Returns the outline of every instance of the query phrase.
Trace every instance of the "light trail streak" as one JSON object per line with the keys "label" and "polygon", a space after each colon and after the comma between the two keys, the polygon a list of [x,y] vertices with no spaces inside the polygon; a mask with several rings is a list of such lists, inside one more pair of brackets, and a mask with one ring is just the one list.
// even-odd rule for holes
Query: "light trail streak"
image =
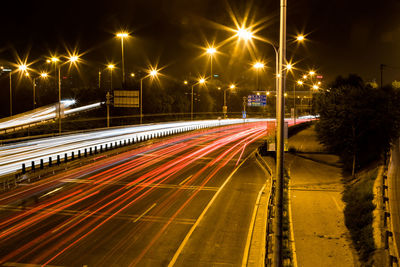
{"label": "light trail streak", "polygon": [[[183,181],[182,185],[190,185],[205,175],[199,186],[193,189],[193,193],[178,210],[175,216],[171,217],[166,224],[165,229],[212,178],[236,156],[240,153],[239,161],[247,145],[255,141],[265,134],[265,126],[257,125],[249,125],[245,126],[229,128],[224,131],[211,130],[206,133],[213,133],[213,137],[202,137],[197,134],[189,134],[183,137],[171,138],[175,143],[168,145],[168,141],[148,147],[133,150],[109,159],[103,159],[98,163],[67,172],[68,179],[78,179],[85,174],[85,167],[90,174],[87,179],[94,182],[89,184],[79,184],[63,193],[67,194],[69,190],[81,190],[64,205],[55,205],[53,215],[66,208],[81,203],[80,213],[53,226],[44,233],[29,241],[16,252],[11,252],[3,257],[0,262],[20,256],[22,258],[32,254],[36,255],[34,261],[49,263],[77,244],[116,216],[147,196],[157,188],[152,185],[160,184],[189,170],[194,167],[194,163],[223,148],[221,153],[202,168]],[[32,227],[48,217],[40,213],[29,219],[26,217],[56,203],[47,202],[30,210],[21,213],[16,220],[21,220],[21,223],[14,225],[14,232],[18,230],[28,231],[28,227]],[[162,202],[150,211],[153,213],[164,212],[177,197],[182,194],[182,190],[177,189]],[[107,189],[116,181],[133,177],[126,185],[111,191]],[[96,194],[96,200],[88,205],[83,197],[89,194]],[[44,252],[38,253],[39,249],[49,246],[50,242],[52,247]],[[96,164],[103,169],[94,174]],[[41,186],[45,187],[55,181],[46,182]],[[58,181],[62,181],[62,175],[57,175]],[[118,160],[124,160],[123,164],[117,165]],[[136,178],[134,177],[141,172],[146,172]],[[200,143],[206,145],[197,149]],[[51,201],[56,196],[49,196]],[[99,214],[110,214],[105,217]],[[104,191],[108,194],[98,194]],[[20,194],[26,194],[25,190]],[[53,242],[61,238],[61,241]],[[150,242],[156,242],[157,238]],[[161,160],[166,162],[160,164]],[[35,191],[41,189],[36,187]],[[24,221],[25,216],[28,221]]]}

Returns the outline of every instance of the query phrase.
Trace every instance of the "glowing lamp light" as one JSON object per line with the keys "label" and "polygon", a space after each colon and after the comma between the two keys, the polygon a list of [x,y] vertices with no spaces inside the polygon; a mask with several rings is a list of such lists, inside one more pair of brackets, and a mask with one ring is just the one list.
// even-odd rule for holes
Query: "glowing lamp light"
{"label": "glowing lamp light", "polygon": [[186,80],[183,82],[186,86],[188,83],[188,81]]}
{"label": "glowing lamp light", "polygon": [[300,35],[296,37],[296,40],[301,42],[302,41],[305,39],[304,35]]}
{"label": "glowing lamp light", "polygon": [[77,62],[79,60],[78,56],[74,55],[70,57],[69,60],[69,61],[73,63],[73,62]]}
{"label": "glowing lamp light", "polygon": [[213,47],[211,47],[206,50],[207,54],[212,55],[216,53],[216,49]]}
{"label": "glowing lamp light", "polygon": [[232,89],[236,88],[235,87],[234,83],[233,85],[232,83],[229,88]]}
{"label": "glowing lamp light", "polygon": [[57,62],[60,60],[56,57],[52,57],[51,60],[53,62]]}
{"label": "glowing lamp light", "polygon": [[48,73],[41,73],[40,76],[44,78],[48,77]]}
{"label": "glowing lamp light", "polygon": [[26,71],[27,69],[27,65],[23,64],[21,65],[19,65],[18,69],[21,71]]}
{"label": "glowing lamp light", "polygon": [[243,39],[243,40],[247,41],[253,38],[253,33],[248,30],[243,28],[239,28],[236,32],[238,33],[235,35],[239,37],[239,39]]}
{"label": "glowing lamp light", "polygon": [[312,76],[315,75],[315,71],[310,71],[309,74],[310,75]]}
{"label": "glowing lamp light", "polygon": [[149,76],[155,77],[158,73],[158,71],[156,70],[151,70],[149,74],[151,75]]}
{"label": "glowing lamp light", "polygon": [[125,38],[129,36],[130,35],[126,32],[120,32],[119,34],[118,32],[116,36],[120,38]]}
{"label": "glowing lamp light", "polygon": [[303,85],[303,81],[299,80],[297,82],[298,85]]}
{"label": "glowing lamp light", "polygon": [[287,64],[286,67],[287,70],[291,70],[293,66],[291,64]]}
{"label": "glowing lamp light", "polygon": [[130,75],[131,77],[135,77],[135,73],[131,73]]}
{"label": "glowing lamp light", "polygon": [[203,78],[202,77],[199,81],[199,84],[204,84],[205,83],[205,79]]}
{"label": "glowing lamp light", "polygon": [[303,75],[303,79],[307,79],[307,75]]}
{"label": "glowing lamp light", "polygon": [[264,68],[264,64],[261,62],[257,62],[252,66],[256,69],[259,69]]}
{"label": "glowing lamp light", "polygon": [[313,89],[318,90],[319,88],[319,86],[317,85],[313,85]]}
{"label": "glowing lamp light", "polygon": [[111,70],[115,68],[115,65],[114,64],[110,64],[106,67]]}

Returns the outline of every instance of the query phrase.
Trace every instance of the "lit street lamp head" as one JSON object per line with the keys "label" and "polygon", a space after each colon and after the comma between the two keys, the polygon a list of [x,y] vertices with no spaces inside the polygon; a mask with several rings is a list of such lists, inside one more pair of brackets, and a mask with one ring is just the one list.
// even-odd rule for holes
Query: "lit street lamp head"
{"label": "lit street lamp head", "polygon": [[238,33],[235,35],[239,37],[239,39],[242,39],[246,41],[251,40],[253,37],[253,33],[247,29],[243,28],[239,28],[236,32]]}
{"label": "lit street lamp head", "polygon": [[130,35],[126,32],[119,32],[121,33],[117,33],[116,36],[120,38],[125,38],[129,36]]}
{"label": "lit street lamp head", "polygon": [[60,60],[56,57],[52,57],[51,59],[52,63],[53,61],[54,63],[59,61]]}
{"label": "lit street lamp head", "polygon": [[202,79],[199,79],[199,84],[204,84],[205,83],[205,79],[204,78],[200,78]]}
{"label": "lit street lamp head", "polygon": [[186,80],[183,82],[186,86],[188,83],[188,81]]}
{"label": "lit street lamp head", "polygon": [[111,64],[107,65],[107,68],[111,70],[112,70],[116,67],[115,66],[114,64]]}
{"label": "lit street lamp head", "polygon": [[317,85],[313,85],[313,89],[318,90],[319,88],[319,86]]}
{"label": "lit street lamp head", "polygon": [[264,68],[265,65],[261,62],[257,62],[253,64],[253,67],[256,69],[260,69]]}
{"label": "lit street lamp head", "polygon": [[42,73],[39,75],[43,78],[46,78],[48,75],[48,73]]}
{"label": "lit street lamp head", "polygon": [[18,66],[18,69],[21,71],[26,71],[27,69],[27,65],[23,64],[22,64]]}
{"label": "lit street lamp head", "polygon": [[158,71],[154,69],[152,70],[151,70],[149,74],[150,74],[150,76],[154,77],[158,75]]}
{"label": "lit street lamp head", "polygon": [[78,61],[79,59],[79,57],[75,55],[73,55],[69,57],[69,62],[74,63]]}
{"label": "lit street lamp head", "polygon": [[232,89],[236,88],[235,87],[234,83],[233,85],[232,83],[229,88]]}
{"label": "lit street lamp head", "polygon": [[297,82],[298,85],[303,85],[303,81],[299,80]]}
{"label": "lit street lamp head", "polygon": [[305,36],[303,35],[298,35],[296,38],[297,41],[301,42],[305,40]]}
{"label": "lit street lamp head", "polygon": [[311,70],[310,72],[309,70],[309,75],[313,76],[314,74],[315,76],[315,71]]}
{"label": "lit street lamp head", "polygon": [[207,54],[211,55],[211,56],[216,53],[216,49],[213,47],[209,47],[209,49],[208,47],[206,51],[207,53]]}

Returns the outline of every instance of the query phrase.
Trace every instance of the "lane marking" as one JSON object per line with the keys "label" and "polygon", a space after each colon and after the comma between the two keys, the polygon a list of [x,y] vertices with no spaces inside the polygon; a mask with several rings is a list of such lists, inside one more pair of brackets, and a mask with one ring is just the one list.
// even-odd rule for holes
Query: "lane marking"
{"label": "lane marking", "polygon": [[207,205],[187,234],[175,253],[168,265],[168,267],[173,267],[176,262],[178,258],[189,239],[192,234],[201,221],[205,214],[211,206],[222,190],[232,177],[243,164],[245,162],[252,156],[254,155],[255,151],[249,155],[249,156],[244,159],[242,163],[239,164],[231,173],[219,189],[214,195],[210,202]]}
{"label": "lane marking", "polygon": [[141,219],[141,218],[153,208],[156,206],[156,203],[155,203],[150,207],[143,213],[137,218],[133,221],[134,223]]}
{"label": "lane marking", "polygon": [[89,213],[89,211],[86,211],[82,213],[77,216],[71,220],[60,226],[53,230],[52,233],[54,233],[61,229],[62,228],[63,228],[71,223],[75,221],[81,217]]}
{"label": "lane marking", "polygon": [[248,261],[250,245],[252,238],[255,224],[256,214],[257,214],[260,203],[260,201],[262,193],[264,190],[268,181],[268,178],[265,184],[264,184],[258,194],[256,201],[256,203],[253,209],[253,212],[249,228],[246,243],[244,253],[242,260],[242,266],[247,266],[247,261]]}
{"label": "lane marking", "polygon": [[186,181],[190,179],[193,175],[191,175],[185,179],[180,183],[178,184],[180,185],[184,184]]}

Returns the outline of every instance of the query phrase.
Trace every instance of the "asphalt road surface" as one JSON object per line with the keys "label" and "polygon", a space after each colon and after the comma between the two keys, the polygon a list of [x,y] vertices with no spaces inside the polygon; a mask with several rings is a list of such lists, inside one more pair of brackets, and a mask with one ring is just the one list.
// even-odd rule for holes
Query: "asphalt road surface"
{"label": "asphalt road surface", "polygon": [[258,194],[266,179],[265,175],[249,158],[266,132],[265,123],[250,123],[188,133],[161,140],[148,146],[134,147],[127,152],[73,169],[18,188],[0,195],[0,264],[11,267],[20,264],[31,264],[65,266],[191,266],[196,265],[201,266],[217,264],[240,265],[246,244],[253,208]]}

